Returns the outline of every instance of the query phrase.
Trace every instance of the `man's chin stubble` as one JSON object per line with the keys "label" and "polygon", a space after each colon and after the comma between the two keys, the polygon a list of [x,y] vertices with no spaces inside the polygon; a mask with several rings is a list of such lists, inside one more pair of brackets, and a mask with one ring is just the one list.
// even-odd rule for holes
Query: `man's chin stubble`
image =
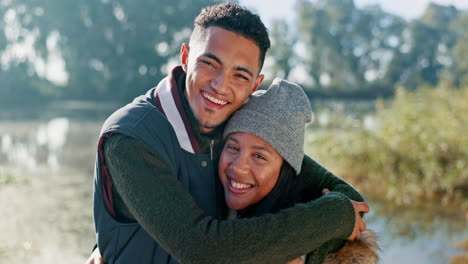
{"label": "man's chin stubble", "polygon": [[203,127],[202,128],[211,130],[215,129],[220,125],[218,124],[212,124],[208,123],[204,123],[199,125],[201,126],[199,127]]}
{"label": "man's chin stubble", "polygon": [[[209,130],[213,130],[220,126],[223,122],[217,124],[213,123],[208,122],[210,121],[203,122],[198,118],[196,118],[199,124],[199,127],[205,129]],[[205,111],[213,113],[215,112],[214,110],[207,108],[205,108]]]}

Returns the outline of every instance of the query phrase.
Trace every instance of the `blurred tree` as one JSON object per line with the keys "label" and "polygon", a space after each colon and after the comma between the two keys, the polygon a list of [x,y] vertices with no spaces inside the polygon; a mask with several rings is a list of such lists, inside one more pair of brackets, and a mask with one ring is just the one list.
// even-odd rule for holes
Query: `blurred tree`
{"label": "blurred tree", "polygon": [[454,6],[444,6],[431,3],[427,8],[421,17],[411,22],[404,33],[404,44],[400,50],[394,56],[386,74],[386,80],[391,85],[397,84],[402,85],[408,89],[413,90],[422,84],[435,85],[438,83],[443,68],[452,64],[452,57],[450,53],[457,41],[457,36],[450,29],[450,25],[457,20],[459,12]]}
{"label": "blurred tree", "polygon": [[353,0],[322,0],[312,1],[300,0],[297,5],[300,37],[305,46],[305,54],[300,55],[307,66],[307,71],[315,83],[307,85],[315,89],[326,93],[366,91],[373,87],[378,87],[378,81],[382,78],[395,50],[399,48],[402,42],[401,33],[405,26],[404,20],[381,10],[379,6],[372,6],[362,9],[356,8]]}
{"label": "blurred tree", "polygon": [[0,106],[7,107],[14,107],[15,105],[22,106],[26,106],[39,103],[49,98],[54,98],[55,96],[50,88],[51,87],[49,82],[37,76],[31,68],[31,66],[26,62],[13,63],[7,67],[3,67],[0,71]]}
{"label": "blurred tree", "polygon": [[[28,40],[32,50],[21,60],[30,64],[36,75],[52,81],[50,85],[62,97],[77,99],[112,100],[126,100],[144,92],[158,82],[165,74],[165,65],[169,59],[178,53],[181,43],[187,40],[191,31],[193,20],[202,7],[220,2],[216,0],[169,0],[147,1],[115,0],[85,0],[81,1],[61,0],[19,0],[15,1],[1,1],[4,20],[11,24],[4,28],[6,39],[0,38],[1,47],[5,47],[3,54],[14,53],[11,47],[18,43]],[[24,67],[15,70],[22,71]]]}
{"label": "blurred tree", "polygon": [[[223,1],[219,0],[159,0],[155,1],[105,0],[94,1],[90,0],[75,1],[67,0],[2,0],[0,4],[0,28],[4,31],[0,35],[0,103],[13,102],[30,95],[39,98],[58,98],[92,100],[127,100],[155,85],[166,73],[168,62],[176,62],[180,44],[188,39],[194,18],[201,7]],[[384,12],[377,4],[358,9],[352,0],[296,0],[297,24],[292,25],[282,20],[274,21],[271,27],[272,48],[268,56],[272,63],[272,76],[288,78],[295,67],[303,67],[309,80],[302,87],[318,94],[367,97],[392,94],[396,85],[413,89],[424,84],[435,85],[441,81],[457,87],[468,84],[468,66],[466,58],[468,54],[468,12],[458,10],[452,6],[430,4],[421,17],[408,22],[395,15]]]}
{"label": "blurred tree", "polygon": [[273,77],[278,77],[288,79],[289,75],[291,71],[294,66],[295,60],[295,53],[294,48],[297,41],[297,37],[288,24],[285,20],[274,20],[271,26],[270,37],[272,44],[269,54],[273,61],[273,65],[271,67],[271,73]]}
{"label": "blurred tree", "polygon": [[456,39],[456,43],[451,51],[450,56],[450,64],[444,70],[442,75],[443,81],[452,86],[457,87],[468,87],[468,29],[468,11],[461,11],[457,20],[456,20],[451,24],[450,29],[453,32]]}

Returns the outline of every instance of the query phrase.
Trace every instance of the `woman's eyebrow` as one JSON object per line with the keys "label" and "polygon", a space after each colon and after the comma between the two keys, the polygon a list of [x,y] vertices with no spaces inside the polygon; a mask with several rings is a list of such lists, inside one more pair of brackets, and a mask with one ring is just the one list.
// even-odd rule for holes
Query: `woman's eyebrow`
{"label": "woman's eyebrow", "polygon": [[271,154],[273,154],[269,149],[263,146],[262,146],[257,145],[252,147],[255,149],[263,150]]}
{"label": "woman's eyebrow", "polygon": [[[264,146],[260,145],[255,145],[251,148],[262,150],[263,150],[273,155],[272,151],[268,148]],[[239,140],[231,136],[228,136],[226,140],[227,141],[231,141],[229,140],[236,142],[234,143],[239,143]]]}
{"label": "woman's eyebrow", "polygon": [[235,138],[230,136],[228,136],[228,139],[227,137],[226,141],[230,140],[235,142],[238,143],[240,142]]}

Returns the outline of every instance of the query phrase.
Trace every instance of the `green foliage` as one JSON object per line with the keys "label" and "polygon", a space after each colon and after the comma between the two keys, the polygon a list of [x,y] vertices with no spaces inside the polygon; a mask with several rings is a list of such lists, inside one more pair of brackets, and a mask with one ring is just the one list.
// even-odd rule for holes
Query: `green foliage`
{"label": "green foliage", "polygon": [[303,0],[298,2],[297,8],[299,40],[304,46],[305,53],[299,56],[312,82],[302,84],[308,89],[321,94],[350,96],[355,95],[387,96],[393,94],[395,86],[403,86],[411,90],[422,85],[437,85],[444,75],[451,85],[459,86],[467,78],[465,64],[467,42],[465,37],[467,24],[466,11],[459,10],[452,6],[429,4],[422,16],[411,21],[407,21],[393,14],[385,12],[377,5],[360,8],[356,7],[353,0],[323,0],[311,1]]}
{"label": "green foliage", "polygon": [[468,23],[468,12],[466,11],[460,14],[458,19],[450,25],[452,31],[456,33],[455,39],[456,37],[458,40],[451,51],[452,64],[445,68],[442,75],[442,80],[450,85],[457,87],[468,87],[468,60],[466,59],[468,56],[468,31],[466,30]]}
{"label": "green foliage", "polygon": [[13,184],[18,183],[19,182],[18,178],[9,172],[3,169],[0,169],[0,188],[2,185]]}
{"label": "green foliage", "polygon": [[[39,102],[43,102],[48,99],[56,98],[58,94],[51,87],[49,82],[39,77],[32,71],[30,66],[25,61],[20,63],[16,63],[11,65],[7,68],[0,70],[0,105],[9,107],[19,105],[30,105]],[[30,100],[30,98],[34,98],[34,100]]]}
{"label": "green foliage", "polygon": [[437,85],[440,79],[443,69],[451,65],[453,61],[458,59],[451,56],[451,51],[456,43],[460,41],[459,36],[460,28],[450,26],[456,22],[461,12],[456,9],[452,6],[443,6],[435,4],[430,4],[425,11],[422,17],[409,23],[407,27],[407,38],[405,42],[405,49],[398,51],[390,63],[387,75],[390,85],[402,85],[409,89],[413,90],[422,85]]}
{"label": "green foliage", "polygon": [[310,145],[314,153],[323,160],[327,160],[344,175],[364,184],[372,191],[385,193],[386,197],[402,203],[410,202],[414,197],[432,197],[439,194],[445,194],[451,197],[460,197],[460,193],[468,194],[468,114],[468,89],[438,88],[430,88],[426,87],[413,92],[398,88],[395,98],[390,103],[378,102],[375,117],[375,126],[367,129],[357,126],[339,129],[339,133],[317,133]]}
{"label": "green foliage", "polygon": [[[12,32],[7,39],[0,37],[0,53],[5,51],[9,45],[22,42],[33,35],[35,56],[18,59],[27,64],[31,74],[19,67],[10,67],[10,71],[15,71],[25,76],[36,76],[37,62],[41,59],[46,62],[52,56],[57,56],[57,49],[64,62],[68,80],[64,83],[58,84],[49,82],[45,93],[33,83],[25,85],[26,89],[51,97],[55,97],[86,100],[128,100],[145,92],[156,84],[165,74],[165,64],[178,53],[182,42],[187,41],[193,25],[193,20],[202,7],[220,2],[216,0],[162,0],[154,1],[104,0],[100,1],[88,0],[81,1],[61,0],[41,1],[37,0],[0,1],[1,28],[7,27]],[[5,88],[3,74],[0,74],[0,97],[10,97]],[[10,84],[7,89],[23,89],[16,85]],[[3,19],[8,12],[8,19]],[[6,71],[5,66],[0,71]],[[5,21],[10,21],[7,26]]]}
{"label": "green foliage", "polygon": [[320,0],[318,1],[301,1],[298,5],[298,26],[300,34],[300,40],[304,43],[306,52],[302,57],[308,73],[313,80],[313,84],[304,85],[315,90],[324,91],[329,94],[372,89],[385,89],[382,84],[376,82],[385,71],[389,59],[401,46],[404,42],[402,33],[406,26],[406,22],[397,16],[384,12],[378,5],[362,9],[357,8],[352,0]]}
{"label": "green foliage", "polygon": [[[180,44],[188,39],[194,18],[202,7],[221,2],[223,0],[160,0],[156,1],[104,0],[97,1],[47,0],[19,0],[15,1],[0,1],[0,28],[4,29],[0,37],[0,105],[17,104],[27,98],[35,98],[34,102],[61,99],[107,101],[127,101],[152,87],[167,74],[167,65],[177,62]],[[402,86],[412,91],[422,85],[434,86],[441,83],[457,87],[467,86],[468,80],[468,34],[466,30],[468,23],[468,12],[449,6],[430,4],[421,17],[408,21],[396,15],[385,12],[377,5],[358,8],[353,0],[298,0],[296,6],[296,17],[291,25],[282,20],[275,21],[270,27],[272,47],[267,55],[272,61],[271,75],[267,79],[278,77],[289,78],[291,72],[305,75],[299,77],[309,96],[372,97],[393,95],[394,87]],[[49,75],[59,73],[63,70],[67,78],[61,82],[54,82]],[[63,59],[63,69],[47,67],[57,57]]]}
{"label": "green foliage", "polygon": [[271,76],[287,79],[293,67],[295,58],[294,57],[294,45],[298,39],[291,30],[291,26],[287,24],[286,20],[274,20],[271,29],[270,34],[270,38],[272,42],[271,48],[269,52],[269,56],[273,59],[274,62],[271,68]]}

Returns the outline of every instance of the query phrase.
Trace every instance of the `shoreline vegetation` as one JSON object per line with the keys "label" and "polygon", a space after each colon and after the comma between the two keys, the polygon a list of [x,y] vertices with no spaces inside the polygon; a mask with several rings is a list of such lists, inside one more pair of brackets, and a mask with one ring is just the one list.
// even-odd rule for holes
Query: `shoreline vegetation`
{"label": "shoreline vegetation", "polygon": [[[468,223],[468,114],[468,88],[422,87],[414,91],[408,91],[399,87],[394,98],[387,102],[377,100],[375,113],[364,117],[361,121],[345,117],[335,116],[331,126],[325,128],[309,127],[311,135],[308,139],[309,153],[323,161],[325,167],[330,168],[356,186],[364,193],[377,199],[388,200],[402,206],[422,206],[426,203],[440,203],[442,207],[459,208]],[[452,264],[466,263],[468,259],[468,237],[454,246],[465,252],[450,259]]]}
{"label": "shoreline vegetation", "polygon": [[454,245],[465,252],[460,255],[458,255],[451,258],[451,264],[461,264],[468,263],[468,238],[464,239],[466,240],[460,241]]}
{"label": "shoreline vegetation", "polygon": [[415,91],[398,89],[395,98],[390,101],[377,101],[375,114],[365,116],[362,121],[335,116],[331,127],[308,127],[312,135],[307,139],[309,148],[313,156],[324,162],[325,167],[333,168],[336,172],[363,189],[364,193],[384,194],[383,198],[391,200],[398,204],[404,205],[420,200],[429,200],[438,199],[444,204],[456,202],[468,215],[468,133],[468,115],[464,114],[468,112],[468,89],[461,89],[437,87],[437,88],[423,87]]}

